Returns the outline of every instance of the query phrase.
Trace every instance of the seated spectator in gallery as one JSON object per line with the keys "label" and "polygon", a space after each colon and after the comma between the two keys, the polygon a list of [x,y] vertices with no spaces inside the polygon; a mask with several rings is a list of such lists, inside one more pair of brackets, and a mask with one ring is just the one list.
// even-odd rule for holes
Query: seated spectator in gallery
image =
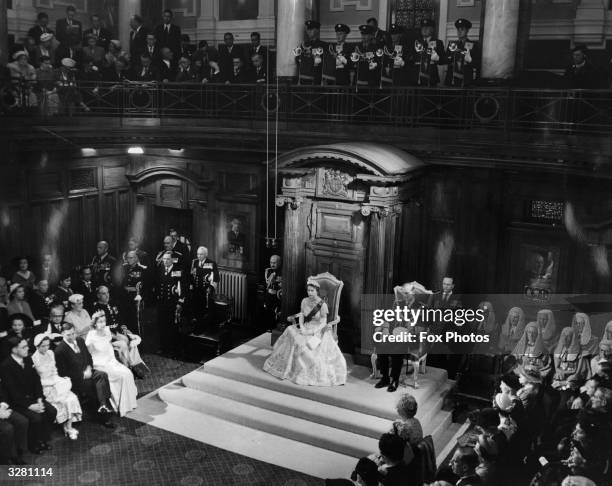
{"label": "seated spectator in gallery", "polygon": [[198,44],[198,48],[194,54],[192,59],[202,59],[205,64],[211,61],[218,62],[219,56],[218,51],[205,40],[201,40]]}
{"label": "seated spectator in gallery", "polygon": [[175,81],[177,73],[177,69],[174,60],[174,55],[170,49],[166,47],[161,49],[161,58],[158,64],[159,70],[159,76],[162,82],[166,83]]}
{"label": "seated spectator in gallery", "polygon": [[42,56],[40,60],[40,65],[36,71],[37,77],[37,84],[36,93],[39,98],[38,104],[43,115],[50,116],[58,114],[59,110],[59,97],[57,93],[55,70],[50,58],[47,56]]}
{"label": "seated spectator in gallery", "polygon": [[91,329],[91,318],[89,313],[84,307],[84,296],[80,294],[74,294],[70,296],[69,300],[71,308],[64,316],[64,322],[70,323],[74,326],[77,337],[81,338],[85,338],[87,334]]}
{"label": "seated spectator in gallery", "polygon": [[607,87],[605,77],[601,70],[597,69],[591,62],[588,55],[588,51],[586,45],[576,45],[572,51],[572,63],[565,71],[564,77],[567,87],[573,89],[604,89]]}
{"label": "seated spectator in gallery", "polygon": [[224,33],[224,43],[219,45],[218,49],[219,57],[219,65],[223,76],[226,77],[233,71],[234,59],[238,58],[242,59],[244,57],[241,47],[234,44],[234,36],[231,32]]}
{"label": "seated spectator in gallery", "polygon": [[388,432],[400,436],[404,441],[409,443],[412,447],[416,447],[423,438],[423,430],[420,421],[415,417],[416,415],[418,406],[415,397],[410,394],[403,394],[397,402],[396,408],[399,418],[394,421],[391,430]]}
{"label": "seated spectator in gallery", "polygon": [[33,323],[34,317],[30,305],[25,299],[26,295],[26,289],[21,283],[14,283],[10,286],[9,301],[7,308],[9,317],[15,314],[26,315]]}
{"label": "seated spectator in gallery", "polygon": [[54,297],[49,291],[49,284],[47,280],[40,280],[31,295],[29,301],[32,312],[35,320],[39,320],[48,317],[51,304],[53,303]]}
{"label": "seated spectator in gallery", "polygon": [[146,37],[146,45],[145,50],[142,54],[147,54],[153,61],[154,64],[157,64],[161,58],[160,46],[158,44],[154,34],[149,32]]}
{"label": "seated spectator in gallery", "polygon": [[111,35],[110,31],[103,26],[99,15],[95,14],[90,16],[91,28],[87,29],[83,32],[83,39],[86,41],[89,36],[94,36],[97,41],[97,45],[104,49],[105,51],[107,50],[111,40]]}
{"label": "seated spectator in gallery", "polygon": [[249,77],[248,73],[244,67],[243,62],[241,58],[235,57],[232,61],[232,67],[230,71],[226,73],[222,73],[224,79],[226,84],[244,84],[249,82]]}
{"label": "seated spectator in gallery", "polygon": [[27,449],[27,442],[28,420],[17,412],[13,411],[9,406],[7,397],[0,381],[0,464],[26,465],[26,463],[23,459],[23,454]]}
{"label": "seated spectator in gallery", "polygon": [[109,68],[113,67],[117,59],[122,58],[127,59],[127,54],[122,48],[121,44],[119,40],[114,39],[110,41],[107,53],[106,51],[103,67],[105,68]]}
{"label": "seated spectator in gallery", "polygon": [[145,82],[149,82],[158,81],[159,75],[157,68],[153,63],[152,59],[148,53],[143,53],[140,57],[140,63],[136,66],[135,66],[130,78],[130,80],[134,81]]}
{"label": "seated spectator in gallery", "polygon": [[128,79],[129,72],[128,69],[128,62],[126,58],[122,57],[118,57],[111,66],[104,71],[103,76],[103,81],[111,83],[122,83]]}
{"label": "seated spectator in gallery", "polygon": [[75,330],[72,324],[65,322],[62,326],[62,334],[63,340],[56,346],[54,353],[59,376],[68,377],[72,383],[72,390],[79,398],[83,406],[91,406],[97,413],[98,420],[107,428],[114,428],[114,424],[110,420],[110,413],[113,409],[111,402],[111,392],[107,373],[94,369],[92,357],[83,339],[76,336]]}
{"label": "seated spectator in gallery", "polygon": [[192,83],[197,82],[197,75],[196,71],[192,67],[190,58],[185,56],[181,56],[179,60],[178,66],[178,70],[176,75],[175,82],[180,83]]}
{"label": "seated spectator in gallery", "polygon": [[54,35],[50,33],[46,33],[41,35],[39,42],[34,51],[32,58],[32,64],[35,68],[39,68],[41,65],[43,57],[49,57],[51,65],[55,65],[55,49],[53,43]]}
{"label": "seated spectator in gallery", "polygon": [[38,41],[39,41],[42,35],[46,33],[54,34],[53,30],[49,28],[49,15],[45,12],[39,12],[37,16],[37,21],[36,25],[29,29],[28,36],[29,36]]}
{"label": "seated spectator in gallery", "polygon": [[214,83],[220,83],[222,79],[221,73],[217,62],[213,61],[206,62],[200,58],[196,58],[193,62],[194,69],[196,70],[197,75],[197,79],[201,84]]}
{"label": "seated spectator in gallery", "polygon": [[14,61],[7,64],[11,77],[14,83],[26,82],[27,83],[36,81],[36,72],[34,67],[30,63],[30,56],[27,51],[23,50],[14,53],[13,56]]}
{"label": "seated spectator in gallery", "polygon": [[252,83],[258,84],[262,84],[267,82],[267,76],[266,69],[263,56],[260,54],[254,54],[251,59],[251,68],[248,74],[248,78],[247,82]]}
{"label": "seated spectator in gallery", "polygon": [[45,399],[39,375],[33,367],[32,360],[28,357],[29,351],[29,346],[27,341],[16,336],[11,336],[9,340],[10,355],[0,365],[0,379],[7,397],[7,403],[13,410],[26,417],[29,423],[28,428],[28,442],[30,451],[37,454],[44,450],[51,450],[49,444],[51,427],[56,418],[56,409]]}
{"label": "seated spectator in gallery", "polygon": [[43,391],[45,398],[57,411],[55,422],[63,426],[64,434],[72,440],[76,440],[78,436],[78,430],[73,427],[72,424],[81,421],[82,415],[81,405],[78,398],[72,391],[72,384],[70,378],[59,376],[56,365],[54,352],[50,350],[51,341],[48,335],[40,334],[34,338],[34,345],[37,349],[32,356],[32,361],[35,369],[39,375]]}
{"label": "seated spectator in gallery", "polygon": [[132,372],[115,358],[113,347],[111,344],[112,336],[110,331],[106,326],[106,318],[103,311],[97,311],[92,317],[92,325],[93,329],[88,333],[85,343],[91,355],[94,369],[103,372],[107,374],[112,396],[111,401],[114,409],[118,412],[120,416],[124,416],[137,407],[137,390]]}
{"label": "seated spectator in gallery", "polygon": [[56,67],[61,68],[63,59],[70,59],[74,62],[74,66],[77,70],[81,67],[83,58],[81,48],[79,47],[80,41],[75,39],[70,39],[67,44],[60,44],[56,51]]}
{"label": "seated spectator in gallery", "polygon": [[96,36],[91,33],[86,39],[86,45],[82,49],[82,63],[84,64],[90,62],[100,64],[104,61],[105,53],[104,48],[98,45],[98,40]]}

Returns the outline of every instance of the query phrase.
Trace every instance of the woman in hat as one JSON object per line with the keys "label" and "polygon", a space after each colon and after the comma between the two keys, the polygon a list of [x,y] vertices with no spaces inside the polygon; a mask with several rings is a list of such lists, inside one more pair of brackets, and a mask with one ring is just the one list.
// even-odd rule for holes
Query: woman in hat
{"label": "woman in hat", "polygon": [[25,315],[33,321],[34,321],[34,317],[29,304],[25,299],[25,287],[21,284],[17,283],[13,283],[10,287],[10,291],[9,295],[10,301],[7,307],[8,315],[10,316],[14,314],[21,314]]}
{"label": "woman in hat", "polygon": [[66,57],[61,60],[61,65],[56,74],[56,83],[58,87],[58,95],[64,112],[71,114],[77,105],[87,112],[91,110],[83,103],[82,98],[77,86],[76,69],[76,61],[70,57]]}
{"label": "woman in hat", "polygon": [[423,438],[423,431],[421,423],[416,417],[418,406],[417,402],[414,396],[410,394],[403,394],[397,402],[396,408],[399,418],[394,421],[389,432],[390,433],[400,436],[404,441],[408,443],[414,448],[419,444]]}
{"label": "woman in hat", "polygon": [[551,374],[552,370],[550,355],[544,346],[540,330],[536,322],[530,322],[525,328],[524,332],[512,353],[517,361],[518,365],[528,369],[536,370],[544,380]]}
{"label": "woman in hat", "polygon": [[498,347],[501,352],[505,354],[512,353],[524,332],[525,326],[525,318],[524,311],[519,307],[512,307],[509,312],[501,329],[498,343]]}
{"label": "woman in hat", "polygon": [[90,315],[84,308],[84,296],[80,294],[72,294],[68,299],[71,309],[64,315],[64,322],[70,323],[74,326],[77,337],[85,338],[89,331],[92,329],[91,324],[92,323]]}
{"label": "woman in hat", "polygon": [[132,372],[115,358],[114,350],[111,343],[112,337],[111,333],[106,324],[106,317],[103,310],[93,313],[92,320],[92,329],[87,335],[85,342],[93,361],[93,366],[95,370],[105,372],[108,376],[111,392],[111,399],[114,409],[122,416],[133,410],[137,407],[137,390]]}
{"label": "woman in hat", "polygon": [[16,92],[17,104],[23,107],[33,107],[37,105],[37,100],[33,90],[36,79],[36,70],[29,62],[29,53],[25,50],[14,52],[13,56],[14,62],[8,63],[7,67],[9,70],[13,85]]}
{"label": "woman in hat", "polygon": [[342,385],[346,383],[347,371],[346,361],[327,324],[328,309],[327,305],[319,295],[320,285],[315,279],[307,279],[307,297],[302,300],[300,307],[301,311],[297,316],[300,324],[288,326],[275,344],[271,354],[265,362],[263,369],[277,378],[289,380],[300,385],[329,386]]}
{"label": "woman in hat", "polygon": [[81,421],[82,413],[81,406],[77,397],[71,390],[73,386],[70,378],[59,376],[56,366],[54,353],[50,349],[51,338],[46,334],[38,334],[34,339],[34,345],[36,349],[32,356],[32,361],[36,370],[39,374],[45,399],[57,409],[56,423],[63,424],[64,434],[72,440],[76,440],[78,436],[78,430],[72,426],[73,423]]}
{"label": "woman in hat", "polygon": [[590,319],[588,315],[584,313],[578,312],[573,317],[571,326],[578,336],[582,354],[586,357],[588,356],[592,356],[598,353],[598,338],[592,334],[592,331],[590,323]]}

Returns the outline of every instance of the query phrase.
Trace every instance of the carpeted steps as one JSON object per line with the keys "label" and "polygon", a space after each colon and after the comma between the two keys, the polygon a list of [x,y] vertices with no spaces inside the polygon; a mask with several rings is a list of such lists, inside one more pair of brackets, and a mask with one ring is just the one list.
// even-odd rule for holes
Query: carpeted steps
{"label": "carpeted steps", "polygon": [[[148,412],[145,404],[133,413],[135,418],[241,454],[320,477],[346,477],[358,458],[376,451],[379,434],[387,431],[396,415],[395,405],[401,393],[408,392],[415,396],[419,404],[418,415],[426,435],[432,435],[437,454],[443,450],[460,427],[452,423],[450,412],[442,410],[445,395],[453,385],[444,370],[428,367],[426,375],[420,375],[419,388],[402,387],[395,393],[375,389],[367,368],[354,365],[348,358],[349,374],[346,385],[334,387],[317,387],[301,386],[273,377],[262,370],[264,361],[271,352],[270,334],[266,333],[207,363],[202,367],[186,375],[178,382],[161,388],[156,392],[163,403],[161,409],[153,396],[145,397],[150,403]],[[304,454],[313,458],[305,461]]]}

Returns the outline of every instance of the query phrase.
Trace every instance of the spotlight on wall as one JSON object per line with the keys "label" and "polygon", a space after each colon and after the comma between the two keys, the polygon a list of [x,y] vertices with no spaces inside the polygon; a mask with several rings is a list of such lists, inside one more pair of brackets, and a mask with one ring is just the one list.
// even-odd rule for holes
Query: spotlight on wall
{"label": "spotlight on wall", "polygon": [[82,148],[81,151],[83,156],[91,156],[96,154],[96,149],[92,148]]}
{"label": "spotlight on wall", "polygon": [[140,146],[133,146],[128,148],[128,154],[136,155],[140,155],[144,154],[144,149]]}

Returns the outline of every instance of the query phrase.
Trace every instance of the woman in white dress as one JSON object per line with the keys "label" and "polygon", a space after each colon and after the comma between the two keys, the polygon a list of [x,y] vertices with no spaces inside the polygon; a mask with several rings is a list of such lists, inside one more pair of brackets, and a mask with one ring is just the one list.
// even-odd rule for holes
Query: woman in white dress
{"label": "woman in white dress", "polygon": [[71,323],[74,327],[77,336],[85,339],[89,331],[92,329],[91,324],[91,318],[88,312],[84,308],[84,296],[80,294],[72,294],[68,299],[71,305],[71,310],[66,313],[64,317],[64,322]]}
{"label": "woman in white dress", "polygon": [[342,385],[346,383],[347,371],[347,364],[332,334],[331,329],[327,324],[328,308],[326,304],[319,296],[319,283],[314,280],[308,280],[307,285],[308,297],[303,299],[301,303],[301,311],[298,315],[299,325],[289,325],[276,343],[272,352],[264,364],[264,370],[277,378],[289,380],[300,385],[329,386]]}
{"label": "woman in white dress", "polygon": [[132,372],[126,367],[116,360],[111,342],[112,337],[110,331],[106,326],[106,318],[103,311],[98,311],[92,315],[92,329],[87,335],[85,342],[93,360],[94,369],[107,373],[111,391],[111,401],[116,411],[122,416],[137,407],[137,390]]}
{"label": "woman in white dress", "polygon": [[55,407],[57,411],[56,422],[63,425],[65,435],[71,439],[76,440],[78,436],[78,430],[71,425],[82,420],[82,410],[77,396],[71,391],[72,383],[70,377],[63,377],[59,376],[56,366],[54,353],[49,350],[50,344],[50,337],[45,334],[39,334],[34,339],[34,344],[37,349],[32,355],[32,359],[34,366],[40,377],[44,395],[46,400]]}

